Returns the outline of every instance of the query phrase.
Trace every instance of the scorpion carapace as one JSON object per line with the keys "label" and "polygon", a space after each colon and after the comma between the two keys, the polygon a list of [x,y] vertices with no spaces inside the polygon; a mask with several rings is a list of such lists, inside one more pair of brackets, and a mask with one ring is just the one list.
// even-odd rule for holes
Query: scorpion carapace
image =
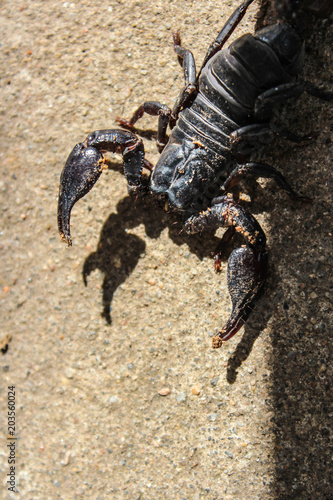
{"label": "scorpion carapace", "polygon": [[[104,169],[104,152],[122,152],[129,192],[137,196],[151,194],[161,207],[183,213],[185,231],[190,234],[224,227],[228,228],[221,240],[215,259],[215,268],[220,271],[221,247],[238,231],[244,238],[246,245],[231,252],[228,263],[228,287],[232,301],[232,312],[225,326],[213,339],[213,347],[218,348],[238,331],[245,322],[262,290],[267,272],[267,255],[265,234],[256,219],[231,196],[231,190],[245,178],[272,178],[294,200],[309,201],[295,192],[284,177],[274,167],[251,160],[251,154],[272,135],[277,133],[295,142],[307,139],[288,132],[271,118],[274,104],[299,95],[305,90],[316,95],[316,88],[298,78],[304,63],[304,43],[294,24],[283,21],[264,28],[253,34],[243,35],[225,49],[226,42],[243,17],[252,0],[245,0],[234,12],[208,50],[198,74],[192,52],[182,47],[178,33],[174,33],[174,48],[184,72],[185,84],[172,110],[159,102],[149,101],[140,106],[129,121],[117,119],[122,129],[99,130],[90,134],[85,141],[74,146],[61,175],[58,212],[59,231],[63,240],[71,246],[70,215],[73,205],[93,187]],[[158,117],[157,145],[161,155],[154,168],[145,160],[143,143],[134,132],[134,124],[145,113]],[[149,178],[143,174],[144,167],[150,170]],[[169,126],[172,131],[168,139],[166,132]],[[321,97],[329,97],[324,92]]]}

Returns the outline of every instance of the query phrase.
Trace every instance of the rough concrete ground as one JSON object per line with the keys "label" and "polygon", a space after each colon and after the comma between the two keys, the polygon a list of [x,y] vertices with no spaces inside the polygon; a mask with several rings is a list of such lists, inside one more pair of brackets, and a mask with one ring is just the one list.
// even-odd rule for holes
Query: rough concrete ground
{"label": "rough concrete ground", "polygon": [[[179,233],[178,222],[147,205],[127,199],[125,178],[117,171],[121,157],[112,158],[112,167],[88,196],[77,204],[72,215],[73,248],[67,249],[59,240],[56,224],[57,193],[60,173],[69,151],[92,130],[113,127],[116,115],[127,117],[145,100],[157,99],[172,105],[184,80],[172,48],[172,30],[179,28],[185,45],[193,49],[198,62],[225,19],[238,2],[168,0],[152,2],[125,0],[66,2],[10,0],[1,3],[1,237],[1,337],[12,335],[7,353],[0,355],[1,383],[1,466],[2,498],[47,499],[197,499],[331,499],[332,471],[331,313],[332,259],[332,105],[304,96],[281,111],[283,121],[300,132],[318,131],[317,141],[303,148],[279,140],[266,150],[265,160],[279,167],[295,187],[314,198],[311,207],[293,203],[270,182],[251,191],[251,209],[267,232],[271,269],[266,292],[245,329],[217,351],[211,349],[211,339],[231,312],[225,272],[216,277],[210,255],[216,243],[213,236],[188,239]],[[308,46],[305,73],[314,82],[332,88],[332,28],[318,22]],[[19,493],[7,492],[7,386],[16,385],[16,427],[17,443],[16,482]],[[256,6],[252,6],[236,35],[253,30]],[[154,163],[158,157],[153,137],[144,139],[148,158]],[[139,127],[155,131],[157,121],[146,116]]]}

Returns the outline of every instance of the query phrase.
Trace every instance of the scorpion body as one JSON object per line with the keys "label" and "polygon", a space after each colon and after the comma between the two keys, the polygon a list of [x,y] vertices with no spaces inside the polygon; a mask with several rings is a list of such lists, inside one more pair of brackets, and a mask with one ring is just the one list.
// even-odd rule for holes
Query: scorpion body
{"label": "scorpion body", "polygon": [[[231,146],[234,132],[250,124],[262,121],[259,106],[261,96],[265,97],[264,92],[284,84],[291,84],[302,67],[304,50],[302,41],[293,28],[282,23],[261,30],[254,35],[247,34],[239,38],[227,48],[216,53],[202,69],[198,82],[198,92],[192,104],[179,113],[179,118],[169,140],[152,174],[150,189],[154,195],[163,195],[168,197],[168,205],[179,210],[188,211],[206,208],[211,203],[211,198],[217,195],[222,179],[226,179],[235,166],[235,158]],[[264,131],[264,126],[258,125]]]}
{"label": "scorpion body", "polygon": [[[232,301],[232,312],[226,324],[213,339],[213,347],[218,348],[238,331],[245,322],[263,288],[267,271],[266,237],[258,222],[229,193],[245,177],[257,177],[271,178],[295,200],[310,201],[295,192],[284,177],[272,166],[251,161],[251,153],[271,135],[277,133],[297,143],[307,138],[290,133],[271,119],[274,104],[299,95],[305,91],[324,98],[329,96],[298,78],[304,62],[304,47],[302,39],[294,25],[283,21],[237,39],[227,48],[223,47],[243,17],[248,7],[254,0],[246,0],[234,12],[209,48],[198,75],[192,52],[182,47],[178,33],[174,34],[174,47],[184,71],[185,85],[172,110],[159,102],[149,101],[140,106],[129,121],[118,119],[118,124],[130,130],[112,129],[95,131],[82,143],[77,144],[69,156],[61,176],[58,211],[58,224],[61,237],[70,246],[70,215],[73,205],[93,187],[102,172],[105,152],[122,152],[129,193],[137,195],[151,194],[161,207],[183,213],[185,231],[190,234],[220,227],[227,227],[216,254],[215,267],[218,272],[221,267],[221,248],[237,231],[244,237],[246,245],[234,250],[228,259],[228,286]],[[143,143],[134,132],[134,125],[146,113],[159,117],[157,143],[161,156],[154,168],[145,160]],[[143,174],[144,166],[151,171],[148,179]],[[326,1],[324,15],[333,8]],[[166,134],[169,125],[172,131],[169,139]],[[281,5],[294,3],[280,0]],[[307,0],[307,5],[313,6],[313,2]]]}

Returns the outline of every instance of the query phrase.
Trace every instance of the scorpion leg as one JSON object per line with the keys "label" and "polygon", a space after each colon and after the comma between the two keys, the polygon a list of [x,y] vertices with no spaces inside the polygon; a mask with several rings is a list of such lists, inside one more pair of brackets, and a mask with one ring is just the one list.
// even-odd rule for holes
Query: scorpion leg
{"label": "scorpion leg", "polygon": [[[300,80],[300,81],[291,82],[274,87],[264,92],[257,97],[254,108],[254,118],[260,121],[266,120],[270,118],[272,114],[272,110],[276,104],[283,102],[287,99],[298,97],[304,92],[326,101],[329,101],[333,99],[333,93],[323,89],[321,89],[309,82]],[[288,132],[291,136],[293,135]],[[274,126],[278,127],[278,125]],[[278,128],[277,132],[279,132]]]}
{"label": "scorpion leg", "polygon": [[298,135],[291,132],[281,125],[272,121],[272,122],[257,123],[245,126],[233,131],[230,135],[230,143],[231,151],[238,157],[242,159],[255,151],[257,151],[271,142],[274,135],[280,136],[294,143],[299,144],[313,140],[316,134]]}
{"label": "scorpion leg", "polygon": [[71,211],[75,203],[89,192],[97,181],[105,167],[103,153],[108,151],[111,152],[121,152],[123,156],[124,173],[127,180],[130,194],[137,193],[146,189],[141,175],[144,162],[144,149],[142,141],[134,133],[123,130],[115,129],[113,130],[101,130],[91,133],[84,142],[76,145],[70,154],[61,175],[59,192],[58,209],[58,225],[60,236],[63,241],[67,242],[68,246],[72,244],[70,232],[70,217]]}
{"label": "scorpion leg", "polygon": [[254,0],[246,0],[236,9],[227,21],[217,37],[214,41],[209,47],[200,70],[198,77],[199,79],[201,72],[208,62],[218,51],[222,49],[224,45],[243,18],[249,6]]}
{"label": "scorpion leg", "polygon": [[[232,227],[244,236],[247,244],[243,247],[235,249],[230,256],[228,262],[228,287],[232,302],[232,312],[227,322],[220,332],[213,339],[213,348],[220,348],[222,343],[236,334],[246,321],[261,291],[265,281],[268,261],[266,247],[266,238],[262,229],[254,217],[242,207],[226,196],[215,198],[212,207],[196,216],[192,216],[186,221],[185,228],[190,235],[208,229],[216,229],[220,227]],[[233,234],[229,233],[228,237]]]}
{"label": "scorpion leg", "polygon": [[230,134],[230,148],[232,152],[241,163],[243,158],[247,159],[251,153],[259,149],[268,143],[269,143],[273,133],[270,123],[266,122],[266,123],[251,124],[237,129]]}
{"label": "scorpion leg", "polygon": [[283,175],[273,167],[263,163],[250,162],[238,166],[234,169],[221,187],[227,192],[234,187],[239,184],[240,181],[249,176],[257,178],[261,177],[264,178],[270,178],[274,179],[278,186],[284,190],[294,200],[308,203],[312,201],[307,197],[300,195],[294,191]]}
{"label": "scorpion leg", "polygon": [[130,120],[126,120],[119,117],[115,120],[117,124],[129,129],[133,130],[136,122],[146,113],[152,116],[159,116],[158,122],[157,143],[158,150],[161,154],[168,140],[166,134],[167,127],[169,123],[171,111],[169,107],[159,102],[155,101],[147,101],[140,106],[134,113]]}
{"label": "scorpion leg", "polygon": [[288,99],[300,96],[304,91],[304,87],[302,83],[298,81],[279,85],[268,90],[259,95],[256,100],[254,108],[254,118],[260,121],[270,119],[274,105],[283,102]]}
{"label": "scorpion leg", "polygon": [[331,101],[333,98],[333,93],[324,89],[319,88],[310,82],[304,82],[304,90],[309,94],[322,100],[327,101]]}
{"label": "scorpion leg", "polygon": [[175,125],[178,118],[179,112],[183,109],[193,96],[197,93],[196,79],[196,68],[193,53],[189,50],[182,47],[180,37],[178,32],[173,34],[174,42],[174,49],[178,57],[180,63],[184,70],[185,85],[179,95],[173,108],[170,120],[170,126],[172,129]]}

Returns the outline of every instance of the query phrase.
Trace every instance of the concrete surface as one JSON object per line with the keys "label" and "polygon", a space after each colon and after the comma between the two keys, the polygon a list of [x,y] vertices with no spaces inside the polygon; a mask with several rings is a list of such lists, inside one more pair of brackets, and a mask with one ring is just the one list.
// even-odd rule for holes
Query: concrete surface
{"label": "concrete surface", "polygon": [[[115,116],[128,117],[145,100],[157,99],[172,105],[184,80],[172,48],[172,30],[179,28],[185,46],[192,48],[198,62],[237,2],[168,0],[152,2],[125,0],[66,2],[4,0],[1,4],[1,234],[1,338],[12,336],[6,353],[0,354],[1,388],[1,424],[0,473],[3,498],[46,499],[191,499],[251,500],[332,498],[332,349],[330,345],[332,318],[332,106],[305,95],[281,110],[282,120],[297,132],[318,131],[318,139],[304,148],[278,140],[266,150],[264,159],[279,168],[297,188],[314,199],[312,205],[294,204],[269,181],[250,190],[251,208],[267,233],[271,270],[265,294],[246,327],[220,350],[211,349],[211,339],[231,312],[225,272],[216,277],[210,255],[216,244],[213,235],[188,239],[180,231],[178,223],[150,205],[128,199],[125,180],[119,172],[120,156],[111,158],[111,167],[91,193],[74,207],[72,218],[73,248],[67,249],[57,235],[56,213],[59,176],[70,149],[94,129],[113,127]],[[308,41],[305,74],[316,83],[332,89],[332,27],[320,22],[314,25],[314,37]],[[16,387],[16,494],[8,492],[7,386]],[[159,158],[150,133],[145,136],[146,157],[154,163]],[[255,4],[235,35],[254,30]],[[140,129],[156,130],[156,121],[146,116],[140,123]]]}

